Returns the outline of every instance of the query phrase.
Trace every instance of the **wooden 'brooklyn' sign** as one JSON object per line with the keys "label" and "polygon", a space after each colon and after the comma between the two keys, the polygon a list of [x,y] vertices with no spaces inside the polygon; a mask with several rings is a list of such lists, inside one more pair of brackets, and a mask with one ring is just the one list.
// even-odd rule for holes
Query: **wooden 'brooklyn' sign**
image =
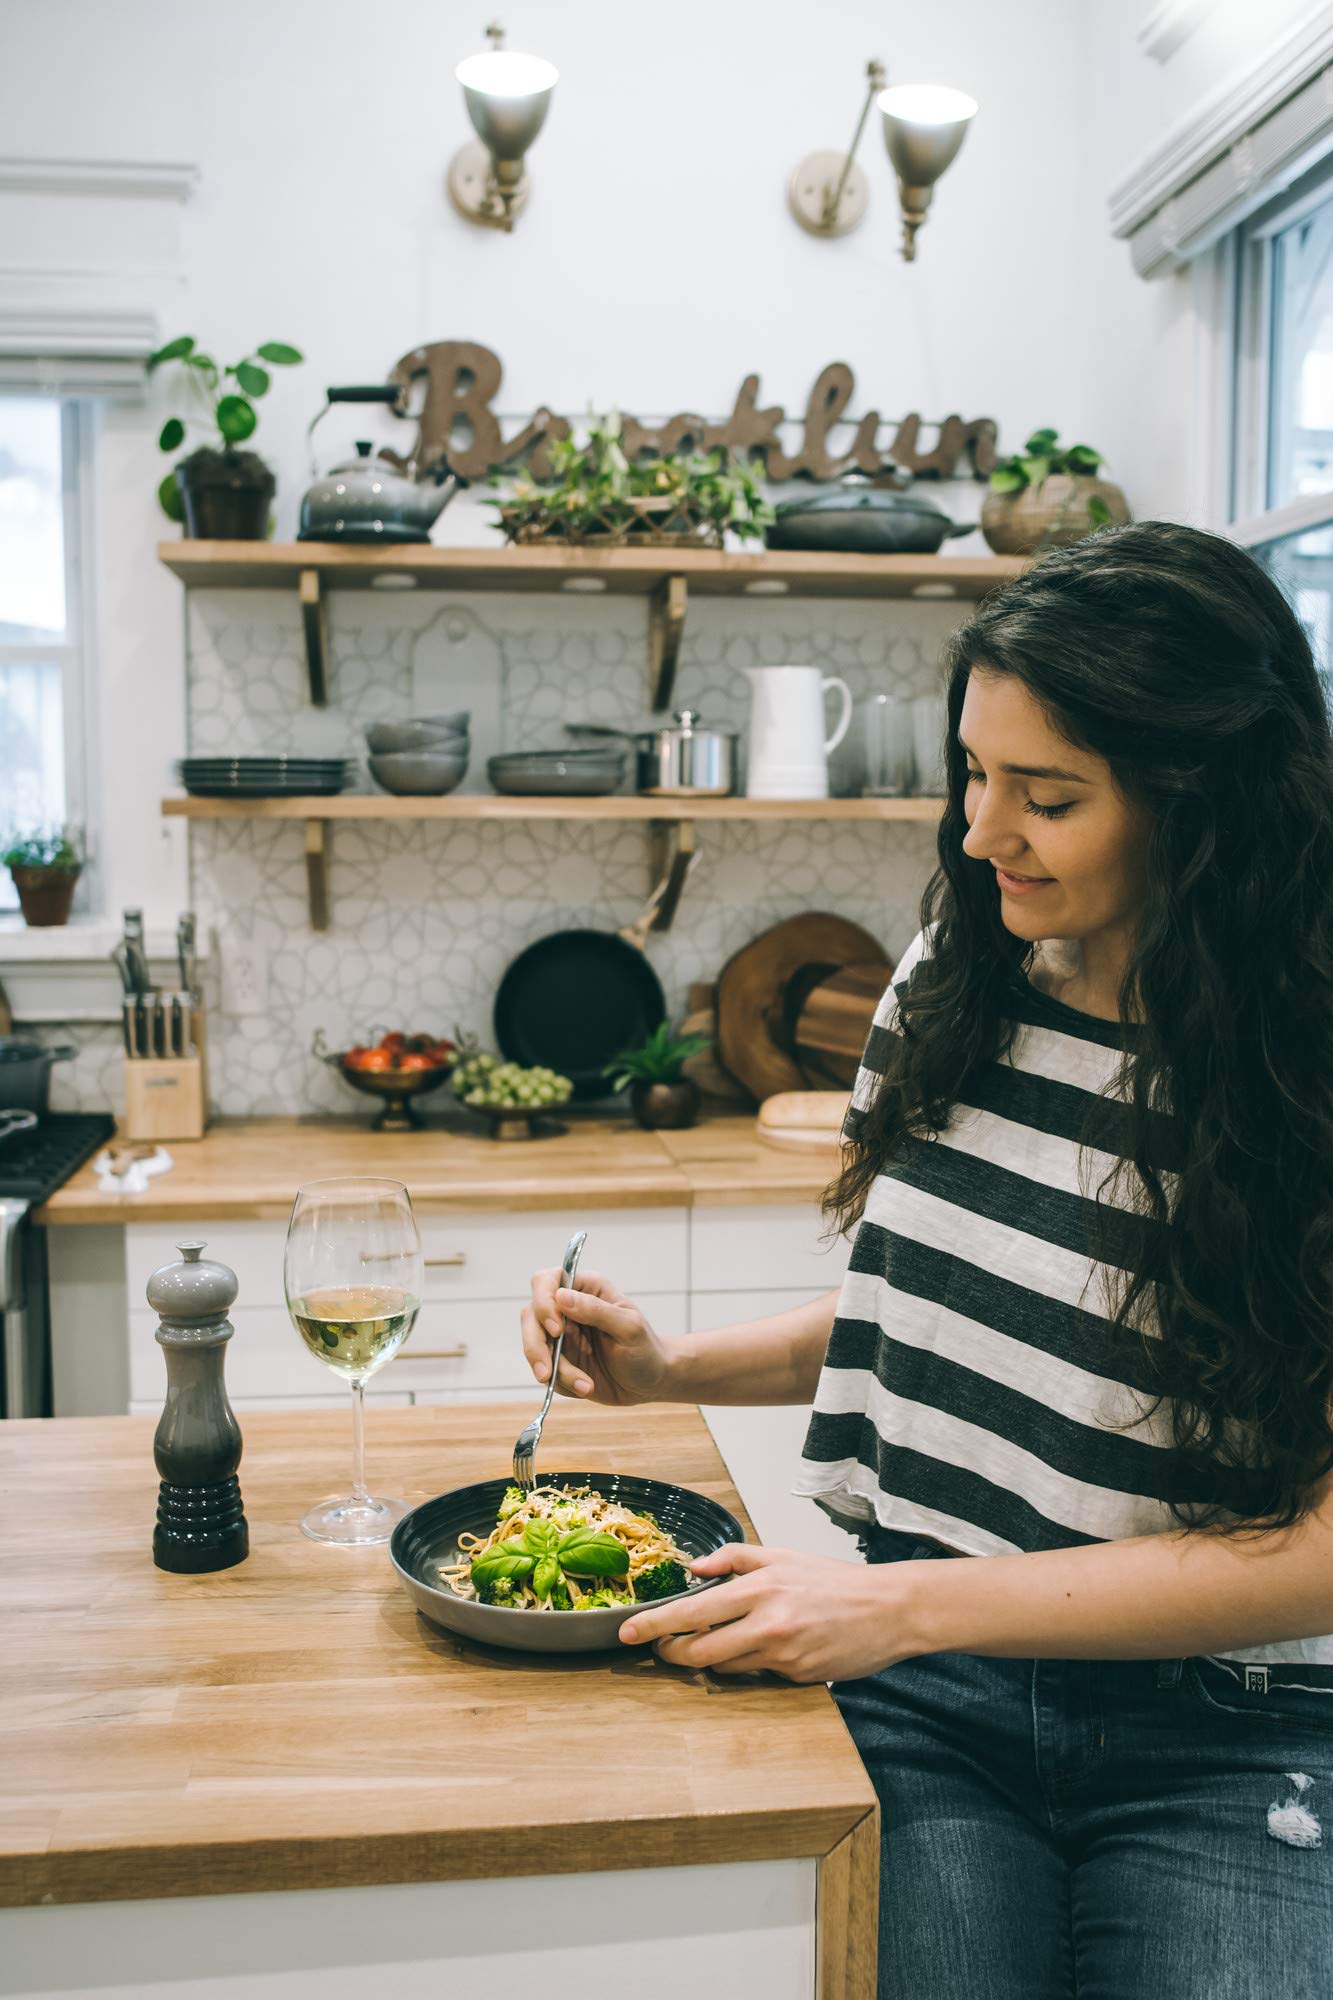
{"label": "wooden 'brooklyn' sign", "polygon": [[[789,453],[780,436],[787,417],[783,406],[758,407],[759,376],[745,377],[728,418],[716,423],[685,411],[652,428],[632,416],[622,416],[622,443],[630,458],[730,447],[763,464],[768,478],[778,481],[799,474],[820,481],[834,480],[853,469],[872,475],[897,471],[930,478],[952,477],[965,454],[971,477],[986,478],[997,462],[997,425],[994,419],[950,416],[928,426],[917,412],[886,423],[874,409],[855,419],[847,416],[854,390],[854,374],[846,363],[825,366],[808,396],[797,447]],[[503,377],[499,356],[478,342],[442,341],[418,347],[402,357],[387,377],[402,388],[395,412],[405,416],[420,395],[417,441],[410,455],[383,454],[424,474],[443,459],[464,478],[477,481],[495,469],[526,463],[537,480],[551,474],[546,445],[571,433],[570,421],[542,406],[519,432],[505,438],[492,405]],[[935,431],[929,443],[922,438],[923,428]]]}

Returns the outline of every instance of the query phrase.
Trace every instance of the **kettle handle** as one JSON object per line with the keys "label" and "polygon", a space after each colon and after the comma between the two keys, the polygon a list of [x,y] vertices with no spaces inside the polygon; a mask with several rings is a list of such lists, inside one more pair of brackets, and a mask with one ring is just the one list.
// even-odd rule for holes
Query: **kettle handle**
{"label": "kettle handle", "polygon": [[365,403],[378,402],[388,404],[397,400],[401,392],[399,385],[391,384],[374,384],[333,387],[326,388],[326,400],[329,405],[337,403]]}
{"label": "kettle handle", "polygon": [[313,450],[313,432],[332,406],[338,403],[380,403],[388,405],[397,401],[401,392],[399,384],[362,384],[326,388],[326,402],[316,413],[307,428],[307,444],[311,477],[317,476],[318,469]]}

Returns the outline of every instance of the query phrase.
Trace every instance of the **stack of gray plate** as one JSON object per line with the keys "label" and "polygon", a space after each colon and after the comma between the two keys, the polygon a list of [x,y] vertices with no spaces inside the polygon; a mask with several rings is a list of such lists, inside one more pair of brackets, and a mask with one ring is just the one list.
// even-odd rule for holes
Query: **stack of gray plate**
{"label": "stack of gray plate", "polygon": [[527,796],[591,796],[615,793],[624,782],[628,758],[622,750],[600,748],[535,751],[494,756],[488,760],[487,775],[495,792]]}
{"label": "stack of gray plate", "polygon": [[326,796],[343,792],[351,780],[352,772],[347,759],[276,755],[272,756],[193,756],[182,759],[178,768],[184,789],[193,796],[223,798],[309,796]]}

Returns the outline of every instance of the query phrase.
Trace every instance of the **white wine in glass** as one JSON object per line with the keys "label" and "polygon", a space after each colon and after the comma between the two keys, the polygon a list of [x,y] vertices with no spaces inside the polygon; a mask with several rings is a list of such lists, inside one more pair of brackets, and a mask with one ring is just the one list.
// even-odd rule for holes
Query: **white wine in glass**
{"label": "white wine in glass", "polygon": [[364,1386],[367,1379],[396,1353],[410,1333],[419,1309],[423,1272],[420,1239],[406,1186],[390,1179],[332,1178],[306,1184],[297,1192],[287,1235],[283,1278],[289,1314],[309,1350],[350,1383],[353,1391],[353,1484],[351,1494],[318,1501],[300,1522],[304,1533],[316,1539],[354,1545],[385,1542],[408,1507],[404,1501],[371,1497],[364,1482]]}

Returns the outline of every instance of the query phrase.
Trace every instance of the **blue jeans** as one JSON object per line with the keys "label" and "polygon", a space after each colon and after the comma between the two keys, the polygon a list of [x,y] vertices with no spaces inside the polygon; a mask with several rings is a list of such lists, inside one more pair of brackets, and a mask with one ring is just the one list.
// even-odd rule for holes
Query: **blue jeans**
{"label": "blue jeans", "polygon": [[[1161,1661],[999,1658],[938,1652],[830,1686],[879,1796],[882,1816],[878,2000],[1330,2000],[1333,1995],[1333,1695],[1273,1684],[1263,1693],[1208,1657]],[[875,1524],[859,1540],[870,1562],[942,1556],[937,1546]]]}

